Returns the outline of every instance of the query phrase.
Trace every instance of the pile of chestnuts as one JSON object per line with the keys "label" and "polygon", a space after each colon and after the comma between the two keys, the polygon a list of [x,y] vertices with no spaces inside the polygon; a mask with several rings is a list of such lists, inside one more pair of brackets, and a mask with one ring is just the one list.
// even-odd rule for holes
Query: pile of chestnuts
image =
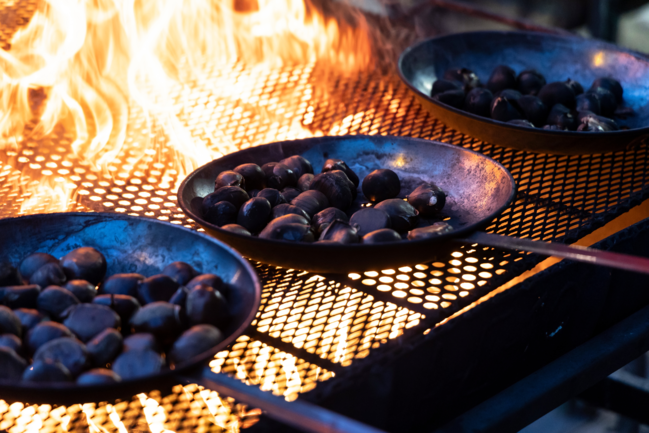
{"label": "pile of chestnuts", "polygon": [[[252,163],[243,164],[219,174],[215,180],[215,191],[202,199],[202,215],[204,220],[233,233],[274,240],[352,244],[357,243],[372,244],[438,236],[451,230],[451,226],[443,222],[440,214],[446,202],[446,193],[433,183],[422,183],[404,199],[397,198],[401,190],[401,183],[397,173],[388,169],[374,170],[361,181],[358,176],[343,160],[327,158],[319,174],[315,174],[311,163],[302,156],[295,155],[276,162],[267,163],[262,166]],[[358,209],[358,186],[370,204]],[[422,227],[420,216],[439,220]]]}
{"label": "pile of chestnuts", "polygon": [[116,274],[105,278],[108,265],[102,253],[91,247],[82,247],[71,251],[60,259],[46,253],[35,253],[25,257],[17,267],[10,263],[0,262],[0,380],[31,382],[70,382],[82,385],[108,384],[156,374],[166,368],[185,362],[217,345],[224,337],[221,330],[230,320],[229,300],[232,288],[217,275],[199,273],[186,262],[172,262],[160,274],[148,277],[135,273]]}
{"label": "pile of chestnuts", "polygon": [[626,127],[620,127],[614,117],[623,118],[634,113],[630,107],[622,107],[623,99],[623,89],[619,81],[609,77],[597,78],[586,92],[580,83],[569,78],[565,81],[560,81],[547,83],[545,77],[536,70],[528,69],[517,73],[507,65],[499,65],[493,71],[487,82],[483,85],[475,73],[465,68],[447,70],[442,78],[434,81],[430,95],[433,99],[453,107],[477,115],[520,126],[550,130],[600,132],[615,131]]}

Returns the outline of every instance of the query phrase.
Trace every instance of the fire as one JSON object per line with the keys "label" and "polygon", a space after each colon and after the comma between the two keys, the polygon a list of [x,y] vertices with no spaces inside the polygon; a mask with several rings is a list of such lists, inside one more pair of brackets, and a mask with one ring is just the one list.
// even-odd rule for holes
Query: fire
{"label": "fire", "polygon": [[[189,2],[166,0],[145,0],[137,2],[118,0],[43,0],[28,24],[14,33],[9,50],[0,50],[0,146],[7,158],[3,163],[16,171],[27,142],[49,136],[60,126],[72,137],[65,147],[99,177],[114,178],[117,173],[109,167],[116,160],[130,159],[126,167],[135,167],[143,158],[158,159],[166,146],[174,150],[173,178],[177,185],[190,171],[210,160],[239,148],[280,139],[301,138],[322,134],[305,128],[301,122],[308,110],[308,99],[317,90],[308,78],[315,67],[329,67],[338,74],[353,73],[367,67],[372,60],[372,35],[365,16],[345,4],[316,4],[314,0],[196,0]],[[265,120],[269,132],[250,141],[243,140],[225,127],[217,128],[206,125],[200,137],[187,125],[201,114],[201,106],[189,112],[170,96],[170,89],[180,89],[180,93],[191,94],[186,83],[192,83],[220,98],[230,100],[229,106]],[[29,198],[21,207],[22,213],[69,210],[75,207],[79,184],[70,185],[70,175],[61,180],[57,173],[21,171],[11,182]],[[305,101],[289,113],[260,98],[262,90],[243,80],[225,76],[215,81],[207,71],[231,69],[236,64],[244,64],[249,76],[271,75],[280,68],[297,68]],[[137,145],[126,150],[134,113],[144,119]],[[279,128],[289,114],[295,119],[288,128]],[[57,197],[44,205],[36,198],[40,196]],[[136,170],[126,168],[127,176]]]}

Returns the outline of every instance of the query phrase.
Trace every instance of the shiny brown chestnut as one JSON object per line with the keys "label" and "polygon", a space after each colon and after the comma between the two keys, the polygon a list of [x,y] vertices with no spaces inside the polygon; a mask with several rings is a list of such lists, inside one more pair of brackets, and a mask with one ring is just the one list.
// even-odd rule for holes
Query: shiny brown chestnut
{"label": "shiny brown chestnut", "polygon": [[60,263],[64,270],[68,280],[78,279],[85,280],[95,285],[99,284],[104,278],[107,268],[107,264],[106,259],[102,253],[93,247],[80,247],[70,252],[61,258]]}
{"label": "shiny brown chestnut", "polygon": [[265,187],[265,176],[263,170],[257,164],[251,163],[245,163],[247,164],[242,164],[234,168],[233,171],[239,174],[244,178],[245,182],[245,186],[248,190],[252,190],[256,189],[260,190]]}
{"label": "shiny brown chestnut", "polygon": [[249,200],[240,208],[237,219],[237,224],[243,227],[251,233],[257,233],[263,229],[269,220],[271,216],[272,207],[269,201],[262,197],[254,197]]}
{"label": "shiny brown chestnut", "polygon": [[437,215],[442,210],[445,205],[446,199],[446,194],[436,185],[432,183],[425,183],[420,185],[407,196],[408,203],[409,203],[418,211],[420,216],[428,217]]}
{"label": "shiny brown chestnut", "polygon": [[363,236],[362,243],[367,244],[376,244],[381,243],[401,241],[402,239],[400,235],[394,229],[384,228],[370,232]]}
{"label": "shiny brown chestnut", "polygon": [[265,176],[265,183],[267,187],[281,190],[288,186],[293,186],[297,185],[297,180],[298,178],[293,170],[292,170],[284,164],[277,162],[271,162],[263,165],[261,168]]}
{"label": "shiny brown chestnut", "polygon": [[347,177],[353,184],[356,189],[359,185],[359,179],[357,175],[343,160],[337,159],[327,159],[324,164],[321,171],[323,173],[338,170],[344,172]]}
{"label": "shiny brown chestnut", "polygon": [[239,173],[231,170],[227,170],[218,174],[215,180],[215,191],[222,187],[230,186],[234,186],[239,187],[245,190],[246,188],[245,178]]}
{"label": "shiny brown chestnut", "polygon": [[299,155],[295,155],[281,160],[280,163],[283,164],[293,171],[298,179],[305,174],[313,174],[313,169],[311,164],[308,160],[303,157]]}
{"label": "shiny brown chestnut", "polygon": [[454,229],[447,223],[443,222],[437,222],[429,226],[418,228],[411,230],[408,234],[408,240],[419,240],[433,238],[450,232]]}
{"label": "shiny brown chestnut", "polygon": [[401,199],[394,198],[383,201],[375,206],[375,208],[385,211],[390,216],[391,228],[400,233],[406,232],[414,228],[417,222],[419,213],[414,207],[407,202]]}
{"label": "shiny brown chestnut", "polygon": [[394,171],[387,169],[377,169],[368,174],[363,180],[362,185],[362,190],[367,199],[373,202],[380,202],[384,200],[396,197],[399,194],[401,187],[400,181],[398,176]]}
{"label": "shiny brown chestnut", "polygon": [[314,190],[308,190],[300,194],[291,201],[291,204],[305,211],[311,219],[316,214],[329,206],[329,202],[326,196],[321,192]]}
{"label": "shiny brown chestnut", "polygon": [[387,228],[390,228],[390,218],[388,214],[381,210],[369,207],[370,208],[364,208],[357,211],[353,214],[349,220],[349,223],[357,229],[358,236],[363,237],[367,234],[374,231]]}
{"label": "shiny brown chestnut", "polygon": [[337,243],[348,244],[359,243],[360,239],[356,226],[351,225],[350,223],[342,220],[334,220],[321,234],[318,241],[332,241]]}
{"label": "shiny brown chestnut", "polygon": [[312,222],[312,228],[315,233],[319,235],[323,231],[327,228],[330,223],[337,219],[345,221],[349,221],[348,216],[344,212],[339,209],[333,207],[329,207],[314,215]]}

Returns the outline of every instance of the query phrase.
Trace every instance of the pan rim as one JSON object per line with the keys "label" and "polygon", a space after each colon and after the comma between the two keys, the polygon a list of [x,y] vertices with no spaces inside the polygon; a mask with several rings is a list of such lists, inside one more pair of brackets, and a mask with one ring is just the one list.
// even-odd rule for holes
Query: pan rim
{"label": "pan rim", "polygon": [[325,136],[302,139],[273,142],[237,151],[211,161],[196,169],[183,180],[177,192],[178,203],[184,213],[202,226],[246,241],[258,242],[269,246],[273,245],[294,246],[298,245],[300,248],[325,250],[333,252],[351,248],[360,252],[375,248],[383,248],[400,244],[396,242],[390,242],[378,244],[320,244],[305,242],[294,242],[279,240],[272,240],[230,232],[223,229],[204,220],[201,216],[194,213],[189,203],[185,203],[183,199],[183,192],[197,175],[211,165],[215,165],[220,161],[237,154],[249,152],[263,146],[281,146],[285,144],[309,142],[314,142],[314,146],[323,141],[332,140],[336,141],[353,138],[364,138],[374,140],[406,140],[419,142],[425,145],[435,144],[440,146],[467,152],[491,162],[506,174],[512,188],[510,193],[504,203],[487,217],[478,222],[438,236],[434,238],[415,240],[401,240],[413,245],[431,245],[441,242],[460,238],[463,234],[476,231],[485,223],[489,223],[507,209],[515,197],[517,191],[515,181],[511,173],[498,161],[479,152],[459,146],[434,140],[428,140],[419,138],[385,135],[360,135]]}
{"label": "pan rim", "polygon": [[[96,217],[100,219],[105,219],[135,221],[145,221],[180,230],[186,233],[198,236],[221,247],[239,263],[252,279],[255,295],[250,311],[246,316],[241,325],[222,341],[212,348],[172,368],[168,368],[158,374],[145,376],[110,384],[101,384],[80,385],[73,382],[55,382],[51,383],[43,382],[25,382],[5,380],[0,380],[0,390],[8,392],[14,391],[33,391],[40,390],[48,392],[77,390],[84,391],[92,390],[99,395],[103,392],[118,391],[122,388],[135,388],[149,381],[157,379],[168,379],[200,367],[217,353],[223,350],[241,336],[254,320],[260,307],[262,289],[259,277],[249,261],[242,256],[237,250],[220,240],[203,233],[178,225],[152,218],[128,215],[111,212],[59,212],[53,213],[27,215],[0,219],[0,229],[5,225],[17,220],[24,220],[37,219],[45,217],[75,217],[83,218]],[[150,391],[150,387],[142,386],[143,391]]]}
{"label": "pan rim", "polygon": [[[540,32],[526,31],[486,31],[461,32],[429,38],[414,44],[406,48],[399,57],[397,71],[402,82],[419,97],[424,99],[442,109],[464,116],[482,123],[511,129],[527,133],[550,136],[576,137],[592,136],[613,138],[628,135],[636,136],[640,133],[649,133],[649,124],[643,127],[624,130],[598,132],[588,131],[566,131],[546,130],[542,128],[531,128],[508,123],[470,113],[439,102],[417,88],[405,75],[403,71],[403,64],[407,56],[413,51],[426,44],[448,38],[458,37],[460,35],[491,35],[495,34],[516,36],[529,35],[535,35],[565,40],[576,39],[586,40],[578,36],[558,35]],[[588,40],[591,44],[612,49],[618,52],[628,54],[649,64],[649,56],[608,43],[601,41]]]}

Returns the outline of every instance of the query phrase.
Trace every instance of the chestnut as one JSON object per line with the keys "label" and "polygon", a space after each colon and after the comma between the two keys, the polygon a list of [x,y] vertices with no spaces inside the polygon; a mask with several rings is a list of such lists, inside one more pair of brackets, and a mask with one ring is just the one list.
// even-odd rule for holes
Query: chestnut
{"label": "chestnut", "polygon": [[311,164],[308,160],[303,157],[299,155],[295,155],[281,160],[280,163],[283,164],[293,171],[298,179],[305,174],[313,174],[313,169]]}
{"label": "chestnut", "polygon": [[231,224],[236,221],[238,211],[235,205],[227,201],[220,201],[206,209],[203,209],[203,218],[210,223],[221,227],[225,225]]}
{"label": "chestnut", "polygon": [[5,334],[7,333],[16,335],[21,338],[22,332],[22,326],[20,320],[13,311],[9,308],[5,306],[0,306],[0,334]]}
{"label": "chestnut", "polygon": [[19,337],[13,334],[0,334],[0,347],[6,347],[14,350],[17,354],[21,354],[23,352],[22,341]]}
{"label": "chestnut", "polygon": [[245,190],[246,188],[245,178],[239,173],[230,170],[226,170],[218,174],[215,180],[215,191],[222,187],[231,186],[239,187]]}
{"label": "chestnut", "polygon": [[49,317],[35,309],[19,308],[13,311],[13,312],[19,319],[22,326],[25,331],[27,331],[31,329],[40,323],[49,320]]}
{"label": "chestnut", "polygon": [[394,198],[386,200],[376,205],[374,209],[379,209],[385,211],[390,216],[391,228],[400,233],[409,231],[414,227],[418,219],[418,211],[409,203],[401,199]]}
{"label": "chestnut", "polygon": [[0,262],[0,287],[9,286],[13,286],[22,285],[23,281],[18,269],[10,263],[6,262]]}
{"label": "chestnut", "polygon": [[593,115],[591,116],[587,116],[580,118],[581,122],[577,129],[578,131],[595,132],[606,132],[619,130],[619,126],[617,124],[613,119],[609,119],[602,116]]}
{"label": "chestnut", "polygon": [[331,206],[344,210],[348,209],[351,205],[353,200],[351,189],[353,186],[349,180],[337,175],[333,172],[328,172],[324,173],[321,173],[315,176],[309,189],[318,191],[324,194],[327,198]]}
{"label": "chestnut", "polygon": [[50,254],[37,252],[26,257],[21,263],[19,267],[19,271],[21,276],[26,279],[30,280],[33,274],[39,269],[43,266],[49,263],[59,263],[58,259],[51,255]]}
{"label": "chestnut", "polygon": [[136,297],[138,284],[146,278],[142,275],[137,273],[118,273],[120,274],[115,274],[106,279],[100,288],[101,294],[113,294],[126,295]]}
{"label": "chestnut", "polygon": [[538,97],[548,107],[553,107],[557,104],[561,104],[566,107],[571,109],[575,107],[575,98],[576,96],[572,88],[564,82],[553,82],[545,85],[539,92]]}
{"label": "chestnut", "polygon": [[203,274],[198,276],[193,279],[186,285],[187,289],[191,289],[199,285],[206,285],[215,289],[219,291],[227,298],[229,294],[227,285],[225,285],[222,279],[218,276],[214,274]]}
{"label": "chestnut", "polygon": [[374,244],[390,242],[401,241],[402,239],[400,235],[395,230],[387,228],[377,230],[373,231],[364,235],[362,239],[362,243],[367,244]]}
{"label": "chestnut", "polygon": [[576,97],[576,111],[580,112],[584,111],[588,111],[597,114],[601,114],[601,108],[600,99],[597,93],[591,92],[587,92],[589,93],[582,94]]}
{"label": "chestnut", "polygon": [[163,268],[161,273],[171,278],[175,281],[180,285],[185,285],[195,277],[198,273],[192,266],[184,262],[176,261],[169,264]]}
{"label": "chestnut", "polygon": [[106,294],[96,296],[93,300],[94,304],[104,305],[109,307],[119,315],[122,323],[128,323],[132,315],[140,308],[140,304],[136,298],[128,295],[116,294],[112,294],[110,295]]}
{"label": "chestnut", "polygon": [[[282,226],[289,224],[296,224],[300,225],[309,226],[309,221],[308,217],[304,214],[287,214],[272,220],[262,231],[259,235],[260,238],[270,239],[274,236],[273,232]],[[304,235],[308,235],[308,233],[304,232]],[[294,228],[289,231],[296,230]]]}
{"label": "chestnut", "polygon": [[512,89],[516,88],[516,74],[514,70],[508,66],[504,65],[500,65],[495,67],[490,77],[486,84],[486,86],[491,92],[495,94],[495,93],[505,89]]}
{"label": "chestnut", "polygon": [[121,378],[118,374],[113,371],[109,369],[103,368],[96,368],[88,371],[82,374],[77,378],[76,383],[78,385],[94,386],[101,385],[112,384],[116,383],[121,382]]}
{"label": "chestnut", "polygon": [[281,190],[288,186],[293,186],[297,185],[297,180],[298,178],[293,170],[292,170],[284,164],[276,162],[271,162],[263,165],[261,168],[265,176],[265,183],[267,187]]}
{"label": "chestnut", "polygon": [[312,221],[312,228],[315,233],[319,235],[323,231],[327,228],[330,223],[337,219],[348,221],[349,219],[345,213],[339,209],[333,207],[329,207],[314,215]]}
{"label": "chestnut", "polygon": [[164,361],[160,354],[150,350],[131,350],[123,353],[117,357],[112,366],[112,370],[123,380],[135,379],[157,374],[161,371],[164,365]]}
{"label": "chestnut", "polygon": [[95,286],[87,281],[83,280],[69,280],[64,287],[74,295],[81,303],[85,303],[92,302],[97,293]]}
{"label": "chestnut", "polygon": [[107,328],[95,336],[88,342],[86,346],[92,365],[99,367],[103,367],[112,362],[121,351],[123,343],[123,338],[120,332],[113,328]]}
{"label": "chestnut", "polygon": [[58,320],[62,319],[64,311],[71,306],[79,304],[79,300],[69,291],[59,286],[49,286],[38,295],[37,302],[37,309]]}
{"label": "chestnut", "polygon": [[146,305],[138,310],[130,319],[130,324],[134,332],[145,332],[154,334],[157,338],[164,340],[173,339],[173,337],[181,332],[182,328],[182,323],[181,310],[180,306],[170,304],[169,302],[157,301]]}
{"label": "chestnut", "polygon": [[271,188],[265,188],[258,193],[256,197],[260,197],[265,198],[268,200],[272,207],[274,207],[280,204],[287,203],[284,197],[277,189]]}
{"label": "chestnut", "polygon": [[36,308],[38,297],[41,291],[41,286],[33,284],[32,285],[20,286],[9,286],[0,288],[0,295],[2,298],[2,302],[8,307],[12,309],[23,308]]}
{"label": "chestnut", "polygon": [[452,227],[448,223],[442,222],[437,222],[429,226],[414,229],[408,232],[408,240],[419,240],[432,238],[448,233],[452,232]]}
{"label": "chestnut", "polygon": [[442,103],[458,109],[462,109],[464,105],[465,95],[464,90],[447,90],[449,91],[442,92],[432,96],[432,99],[436,100]]}
{"label": "chestnut", "polygon": [[39,347],[33,358],[34,362],[41,360],[51,360],[55,362],[59,362],[65,366],[74,378],[83,371],[89,363],[89,355],[84,345],[76,339],[68,337],[62,337],[50,341]]}
{"label": "chestnut", "polygon": [[157,352],[161,351],[157,341],[154,335],[150,333],[146,333],[136,333],[131,335],[127,337],[123,340],[123,351],[151,350]]}
{"label": "chestnut", "polygon": [[486,117],[490,117],[491,113],[491,105],[493,98],[493,94],[488,89],[482,88],[474,88],[466,95],[464,103],[464,108],[467,112]]}
{"label": "chestnut", "polygon": [[595,93],[598,97],[600,101],[600,114],[606,117],[613,117],[618,106],[615,95],[610,91],[602,87],[599,87],[594,89],[590,89],[588,93]]}
{"label": "chestnut", "polygon": [[449,69],[444,73],[443,78],[444,80],[455,81],[459,82],[463,86],[466,91],[468,91],[481,85],[480,81],[477,75],[472,71],[468,69],[464,68],[458,69]]}
{"label": "chestnut", "polygon": [[221,226],[221,229],[234,233],[244,235],[250,236],[251,234],[248,230],[241,226],[237,224],[227,224],[223,226]]}
{"label": "chestnut", "polygon": [[546,80],[544,76],[536,70],[532,69],[522,71],[517,78],[517,89],[524,95],[537,95],[542,87],[546,84]]}
{"label": "chestnut", "polygon": [[511,100],[504,96],[498,96],[493,99],[491,109],[491,117],[496,120],[500,121],[505,122],[516,119],[523,119],[523,115],[519,111],[515,103]]}
{"label": "chestnut", "polygon": [[44,288],[53,285],[59,285],[64,284],[67,279],[64,269],[58,261],[57,262],[47,263],[34,272],[29,280],[30,284],[34,284]]}
{"label": "chestnut", "polygon": [[282,204],[273,208],[271,214],[271,220],[273,220],[288,214],[296,214],[302,216],[308,220],[306,221],[310,221],[310,216],[302,209],[296,206],[287,204]]}
{"label": "chestnut", "polygon": [[192,327],[184,332],[174,343],[171,349],[168,353],[168,358],[171,364],[179,364],[188,361],[197,356],[212,349],[224,339],[222,332],[214,326],[209,324],[199,324]]}
{"label": "chestnut", "polygon": [[237,220],[237,224],[243,227],[251,233],[257,233],[263,229],[270,218],[272,209],[269,201],[262,197],[254,197],[246,202],[239,210]]}
{"label": "chestnut", "polygon": [[305,173],[298,179],[297,188],[300,191],[305,191],[309,190],[314,177],[315,177],[314,174],[310,173]]}
{"label": "chestnut", "polygon": [[445,205],[446,199],[446,194],[436,185],[432,183],[425,183],[420,185],[407,196],[407,201],[418,211],[419,215],[427,217],[437,215],[442,210]]}
{"label": "chestnut", "polygon": [[48,359],[42,359],[36,361],[25,369],[22,376],[22,380],[26,382],[39,382],[43,383],[64,382],[70,382],[72,379],[71,373],[61,362]]}
{"label": "chestnut", "polygon": [[400,181],[398,176],[394,171],[387,169],[377,169],[368,174],[363,180],[362,186],[362,190],[367,199],[373,202],[378,202],[395,197],[399,194],[401,187]]}
{"label": "chestnut", "polygon": [[289,203],[303,191],[296,189],[298,188],[287,187],[289,188],[284,188],[281,193],[287,203]]}
{"label": "chestnut", "polygon": [[321,192],[314,190],[309,190],[304,192],[303,192],[291,201],[291,205],[295,206],[305,211],[311,219],[314,215],[330,206],[327,197]]}
{"label": "chestnut", "polygon": [[516,105],[516,101],[518,101],[523,95],[518,91],[514,89],[504,89],[494,94],[495,97],[501,97],[501,96],[506,98],[515,105]]}
{"label": "chestnut", "polygon": [[191,289],[187,295],[185,309],[188,321],[191,326],[199,324],[211,324],[215,326],[221,326],[226,324],[230,316],[229,309],[226,299],[221,293],[206,285],[198,285]]}
{"label": "chestnut", "polygon": [[71,331],[84,343],[89,341],[94,337],[106,329],[111,328],[119,329],[121,326],[121,321],[119,315],[114,311],[110,307],[98,304],[81,304],[72,307],[63,323]]}
{"label": "chestnut", "polygon": [[0,379],[15,381],[17,378],[22,376],[23,372],[27,366],[27,362],[22,358],[12,349],[5,347],[0,347]]}
{"label": "chestnut", "polygon": [[289,241],[297,242],[301,241],[306,242],[314,242],[314,236],[309,225],[307,225],[296,223],[288,223],[271,227],[270,224],[260,233],[259,237],[266,239]]}
{"label": "chestnut", "polygon": [[458,81],[455,81],[443,79],[438,79],[433,83],[430,95],[432,98],[438,94],[448,91],[454,91],[461,90],[464,94],[464,87],[462,83]]}
{"label": "chestnut", "polygon": [[205,196],[202,203],[203,214],[205,215],[211,207],[220,202],[225,201],[233,204],[237,211],[243,203],[250,199],[246,191],[239,187],[233,186],[227,186],[218,189],[218,190]]}
{"label": "chestnut", "polygon": [[251,163],[245,163],[247,164],[242,164],[234,168],[233,171],[239,174],[243,177],[245,181],[245,185],[247,189],[252,190],[256,189],[260,190],[265,187],[265,175],[262,169],[257,164]]}
{"label": "chestnut", "polygon": [[34,353],[43,345],[52,340],[64,337],[68,337],[72,338],[73,336],[72,332],[65,326],[59,323],[50,321],[39,324],[33,327],[28,333],[25,342],[29,353]]}
{"label": "chestnut", "polygon": [[188,291],[187,287],[181,285],[169,300],[169,303],[183,307],[184,307],[186,298]]}
{"label": "chestnut", "polygon": [[103,254],[96,249],[91,247],[81,247],[70,252],[61,258],[60,263],[64,270],[68,280],[75,279],[85,280],[95,285],[99,284],[103,279],[106,273],[107,267],[107,263]]}
{"label": "chestnut", "polygon": [[159,274],[147,278],[140,282],[138,286],[138,300],[143,304],[147,304],[158,301],[168,301],[179,287],[179,283],[167,275]]}
{"label": "chestnut", "polygon": [[623,88],[620,83],[620,82],[613,78],[609,77],[603,77],[595,79],[591,86],[590,91],[596,91],[596,89],[601,88],[606,89],[614,95],[617,104],[621,104],[623,100]]}
{"label": "chestnut", "polygon": [[328,172],[332,172],[338,170],[342,171],[353,184],[356,189],[359,184],[359,179],[356,173],[350,168],[347,165],[343,160],[337,159],[327,159],[324,164],[321,171],[323,173]]}
{"label": "chestnut", "polygon": [[329,172],[327,172],[334,176],[338,178],[346,183],[352,195],[352,203],[357,197],[357,186],[352,182],[344,171],[340,170],[333,170]]}
{"label": "chestnut", "polygon": [[321,234],[318,241],[331,241],[344,244],[358,243],[360,239],[356,226],[353,226],[348,222],[341,220],[334,220]]}
{"label": "chestnut", "polygon": [[390,226],[390,218],[388,214],[381,210],[369,207],[361,209],[354,213],[349,220],[350,225],[356,228],[358,236],[362,237],[369,233],[380,229],[389,228]]}
{"label": "chestnut", "polygon": [[514,119],[507,122],[506,123],[518,126],[531,128],[535,128],[535,125],[528,120],[522,119]]}
{"label": "chestnut", "polygon": [[553,106],[548,115],[547,124],[551,125],[555,125],[563,129],[568,130],[576,130],[578,124],[577,120],[570,110],[561,104],[557,104]]}
{"label": "chestnut", "polygon": [[575,96],[577,96],[584,93],[584,89],[582,85],[578,82],[569,78],[565,81],[565,84],[570,88],[571,88]]}
{"label": "chestnut", "polygon": [[538,97],[531,95],[521,96],[516,102],[520,111],[529,122],[535,126],[540,127],[544,125],[546,121],[548,113],[548,108]]}

